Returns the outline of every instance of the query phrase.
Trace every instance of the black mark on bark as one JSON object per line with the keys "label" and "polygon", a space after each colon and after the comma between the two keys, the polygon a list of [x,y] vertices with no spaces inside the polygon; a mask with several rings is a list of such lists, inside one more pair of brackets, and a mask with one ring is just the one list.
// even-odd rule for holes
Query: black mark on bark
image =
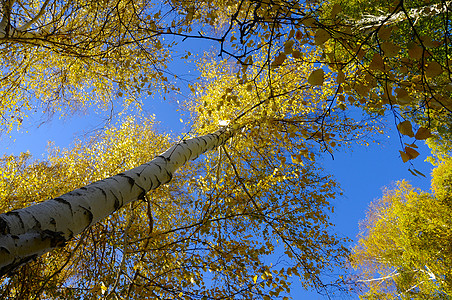
{"label": "black mark on bark", "polygon": [[7,222],[3,219],[4,218],[0,216],[0,234],[8,234],[10,233],[10,229]]}
{"label": "black mark on bark", "polygon": [[56,197],[58,198],[54,198],[53,200],[60,203],[64,204],[68,206],[72,214],[72,208],[71,203],[64,199],[60,197]]}
{"label": "black mark on bark", "polygon": [[87,215],[89,219],[89,224],[91,225],[93,219],[93,215],[91,211],[87,208],[80,205],[78,206],[84,210],[84,215]]}
{"label": "black mark on bark", "polygon": [[48,230],[44,230],[41,234],[42,240],[50,239],[50,244],[52,248],[65,246],[66,242],[66,240],[63,235],[63,232],[59,232]]}

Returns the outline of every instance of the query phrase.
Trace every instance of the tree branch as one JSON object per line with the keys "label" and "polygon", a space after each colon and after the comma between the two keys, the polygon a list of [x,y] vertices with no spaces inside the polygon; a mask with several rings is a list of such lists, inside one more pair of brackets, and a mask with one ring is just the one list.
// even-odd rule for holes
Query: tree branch
{"label": "tree branch", "polygon": [[23,32],[21,31],[29,30],[27,29],[36,22],[44,13],[46,7],[49,2],[49,0],[46,0],[43,4],[38,14],[25,24],[17,29],[17,31]]}

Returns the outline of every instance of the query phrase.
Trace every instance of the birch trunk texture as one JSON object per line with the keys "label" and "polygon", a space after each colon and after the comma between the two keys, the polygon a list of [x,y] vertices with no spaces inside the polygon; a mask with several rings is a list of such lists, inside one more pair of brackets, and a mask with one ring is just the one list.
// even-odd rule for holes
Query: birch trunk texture
{"label": "birch trunk texture", "polygon": [[353,22],[352,21],[353,25],[360,29],[366,29],[384,25],[388,25],[398,23],[407,19],[408,18],[412,19],[414,24],[416,24],[420,18],[430,17],[448,12],[451,8],[452,1],[446,1],[446,2],[424,6],[419,8],[412,8],[407,10],[403,10],[396,13],[388,14],[379,16],[367,14],[368,15],[363,15],[361,19]]}
{"label": "birch trunk texture", "polygon": [[0,277],[21,265],[57,247],[65,246],[65,242],[92,225],[100,221],[128,203],[144,197],[147,192],[169,182],[172,178],[172,174],[189,160],[193,160],[206,151],[214,149],[223,144],[234,134],[230,129],[223,128],[214,133],[182,141],[173,146],[166,151],[149,162],[133,169],[93,183],[63,195],[26,208],[12,211],[0,215]]}

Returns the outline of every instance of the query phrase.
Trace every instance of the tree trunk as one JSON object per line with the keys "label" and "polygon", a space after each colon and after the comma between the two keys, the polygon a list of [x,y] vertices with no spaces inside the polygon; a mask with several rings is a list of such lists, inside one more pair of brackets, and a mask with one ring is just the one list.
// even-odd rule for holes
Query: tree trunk
{"label": "tree trunk", "polygon": [[195,159],[201,154],[221,145],[232,136],[233,130],[223,128],[214,133],[180,142],[148,163],[127,171],[91,184],[63,195],[26,208],[12,211],[0,215],[0,277],[21,265],[57,247],[65,246],[64,243],[90,226],[100,221],[128,203],[142,198],[149,191],[161,185],[170,181],[174,172],[188,161]]}
{"label": "tree trunk", "polygon": [[[12,7],[15,1],[11,0],[7,0],[2,3],[2,7],[0,8],[2,16],[0,23],[0,40],[16,40],[14,39],[33,41],[33,43],[44,44],[45,36],[33,30],[29,30],[31,26],[35,25],[36,22],[42,17],[49,2],[49,0],[47,0],[43,3],[39,12],[32,18],[27,22],[18,28],[14,28],[11,23],[12,23],[11,19]],[[29,12],[26,10],[27,14]]]}
{"label": "tree trunk", "polygon": [[425,6],[418,8],[412,8],[405,11],[400,11],[396,13],[392,13],[390,14],[377,16],[368,14],[367,15],[363,15],[361,19],[356,21],[352,22],[357,28],[362,29],[372,28],[380,26],[384,24],[386,25],[395,24],[405,20],[409,17],[409,18],[413,19],[415,24],[421,18],[430,17],[441,14],[447,12],[452,1],[445,1],[447,2]]}

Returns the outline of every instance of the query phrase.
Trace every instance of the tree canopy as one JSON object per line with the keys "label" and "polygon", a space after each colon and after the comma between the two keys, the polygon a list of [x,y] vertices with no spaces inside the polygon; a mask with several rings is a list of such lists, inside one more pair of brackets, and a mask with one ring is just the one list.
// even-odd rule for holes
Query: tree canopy
{"label": "tree canopy", "polygon": [[[31,298],[131,298],[218,299],[222,298],[271,299],[285,296],[290,290],[291,276],[296,276],[304,286],[326,292],[330,287],[345,288],[344,279],[325,280],[325,275],[345,264],[348,251],[343,245],[347,240],[335,234],[328,217],[333,210],[330,202],[339,193],[336,182],[320,167],[319,158],[355,144],[365,145],[386,130],[383,122],[388,115],[397,126],[401,142],[400,156],[405,163],[419,156],[416,143],[428,139],[440,153],[450,145],[451,80],[450,35],[450,3],[446,1],[348,1],[195,1],[16,1],[1,1],[0,40],[1,77],[0,92],[0,130],[3,135],[21,124],[32,113],[67,116],[80,111],[110,112],[119,105],[124,112],[115,124],[108,124],[100,134],[87,141],[77,141],[71,149],[54,148],[44,161],[34,161],[29,153],[3,157],[0,164],[1,211],[6,212],[47,200],[149,161],[175,141],[214,132],[222,127],[233,132],[228,142],[198,160],[187,165],[167,184],[128,205],[69,241],[64,248],[54,250],[1,278],[2,297]],[[138,109],[154,95],[185,92],[192,92],[181,107],[191,115],[190,131],[181,138],[158,133],[151,117],[130,113]],[[433,210],[436,206],[425,204],[444,192],[437,191],[435,196],[416,193],[403,182],[399,192],[384,197],[385,201],[423,207]],[[172,59],[196,60],[199,77],[184,90],[182,77],[171,69]],[[183,47],[187,39],[208,41],[214,49],[192,53]],[[423,261],[420,274],[436,274],[431,263]],[[410,281],[400,283],[413,286],[412,267],[406,266]],[[372,276],[381,270],[375,265],[365,276]],[[367,223],[376,226],[374,215]],[[413,174],[421,174],[411,167]]]}

